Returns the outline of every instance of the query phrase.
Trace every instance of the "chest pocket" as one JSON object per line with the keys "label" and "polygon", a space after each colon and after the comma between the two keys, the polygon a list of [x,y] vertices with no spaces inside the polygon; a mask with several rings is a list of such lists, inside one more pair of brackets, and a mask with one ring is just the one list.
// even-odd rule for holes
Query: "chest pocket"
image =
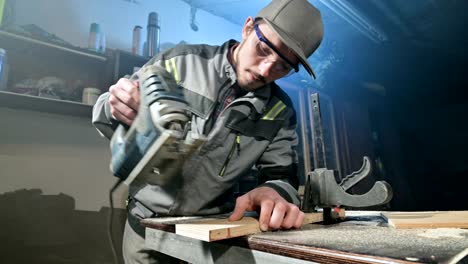
{"label": "chest pocket", "polygon": [[256,138],[256,139],[272,141],[280,128],[284,120],[279,120],[272,118],[270,118],[266,115],[263,117],[258,116],[258,117],[249,116],[237,110],[233,109],[229,114],[225,126],[238,132],[243,135]]}

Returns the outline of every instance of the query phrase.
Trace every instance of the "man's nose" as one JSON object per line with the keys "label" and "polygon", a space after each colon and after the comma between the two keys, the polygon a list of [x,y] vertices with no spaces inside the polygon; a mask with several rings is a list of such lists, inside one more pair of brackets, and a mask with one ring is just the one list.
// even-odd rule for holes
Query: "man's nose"
{"label": "man's nose", "polygon": [[267,60],[263,60],[260,62],[259,69],[259,74],[263,76],[264,78],[268,78],[272,73],[272,70],[274,66],[274,62],[271,62]]}

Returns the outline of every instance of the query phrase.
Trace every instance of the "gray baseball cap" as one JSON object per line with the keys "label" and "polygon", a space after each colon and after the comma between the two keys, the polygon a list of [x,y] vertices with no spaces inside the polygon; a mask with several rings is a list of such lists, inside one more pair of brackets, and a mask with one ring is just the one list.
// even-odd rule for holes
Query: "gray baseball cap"
{"label": "gray baseball cap", "polygon": [[262,18],[280,38],[284,44],[290,48],[296,55],[309,74],[315,79],[316,77],[307,59],[319,46],[323,38],[324,29],[320,11],[306,0],[273,0],[257,14],[256,18]]}

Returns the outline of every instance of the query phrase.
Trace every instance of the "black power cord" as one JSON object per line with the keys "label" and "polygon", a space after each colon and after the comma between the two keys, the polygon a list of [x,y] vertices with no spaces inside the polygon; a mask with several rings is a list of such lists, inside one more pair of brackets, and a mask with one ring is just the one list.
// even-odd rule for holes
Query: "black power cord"
{"label": "black power cord", "polygon": [[117,255],[114,238],[112,232],[113,226],[114,210],[113,195],[115,191],[120,185],[123,181],[124,180],[118,179],[114,184],[110,190],[109,195],[110,209],[108,219],[108,237],[110,244],[115,264],[119,264],[119,259]]}

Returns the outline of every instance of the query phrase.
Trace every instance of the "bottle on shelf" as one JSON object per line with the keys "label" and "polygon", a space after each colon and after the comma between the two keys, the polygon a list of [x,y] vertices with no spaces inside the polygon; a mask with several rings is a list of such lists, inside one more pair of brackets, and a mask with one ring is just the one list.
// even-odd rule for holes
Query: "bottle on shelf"
{"label": "bottle on shelf", "polygon": [[6,89],[8,73],[7,54],[5,49],[0,48],[0,90],[4,90]]}
{"label": "bottle on shelf", "polygon": [[152,57],[159,53],[160,43],[159,39],[160,37],[160,22],[158,13],[155,12],[151,12],[148,17],[147,34],[147,41],[148,57]]}
{"label": "bottle on shelf", "polygon": [[141,43],[142,31],[142,27],[138,25],[136,25],[133,30],[133,36],[132,49],[132,53],[136,55],[143,55],[141,49],[142,45]]}
{"label": "bottle on shelf", "polygon": [[100,39],[99,43],[100,43],[98,51],[99,53],[103,53],[104,54],[106,50],[106,36],[104,32],[102,30],[100,34]]}
{"label": "bottle on shelf", "polygon": [[101,34],[100,25],[97,23],[92,23],[90,27],[89,39],[88,44],[88,49],[91,50],[95,52],[99,52],[100,45],[101,43]]}

